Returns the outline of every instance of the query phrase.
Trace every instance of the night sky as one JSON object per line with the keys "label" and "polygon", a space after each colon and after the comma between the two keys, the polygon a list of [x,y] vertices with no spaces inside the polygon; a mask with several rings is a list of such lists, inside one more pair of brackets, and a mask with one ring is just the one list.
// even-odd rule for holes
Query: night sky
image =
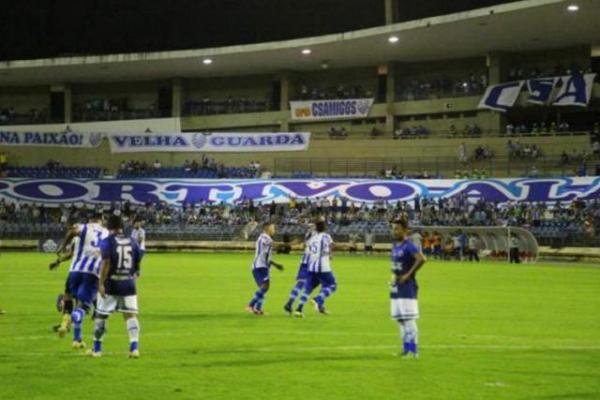
{"label": "night sky", "polygon": [[[27,59],[86,54],[98,54],[199,48],[289,39],[355,30],[384,24],[384,0],[133,0],[2,0],[0,15],[0,60]],[[516,0],[398,0],[400,7],[400,20],[408,20],[508,2]]]}

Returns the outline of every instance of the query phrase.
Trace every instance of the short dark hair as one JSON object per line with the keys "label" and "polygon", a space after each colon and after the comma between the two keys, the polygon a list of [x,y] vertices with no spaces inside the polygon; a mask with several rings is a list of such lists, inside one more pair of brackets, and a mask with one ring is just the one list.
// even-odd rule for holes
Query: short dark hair
{"label": "short dark hair", "polygon": [[324,232],[326,229],[326,223],[324,220],[320,219],[315,222],[315,228],[317,232]]}
{"label": "short dark hair", "polygon": [[104,216],[103,212],[101,211],[94,211],[92,214],[91,219],[94,220],[102,220]]}
{"label": "short dark hair", "polygon": [[117,230],[122,229],[123,226],[121,217],[116,215],[111,215],[108,219],[107,224],[107,228],[110,230]]}
{"label": "short dark hair", "polygon": [[403,229],[408,229],[408,219],[404,216],[399,216],[399,217],[393,220],[392,223],[392,224],[396,225],[400,225]]}

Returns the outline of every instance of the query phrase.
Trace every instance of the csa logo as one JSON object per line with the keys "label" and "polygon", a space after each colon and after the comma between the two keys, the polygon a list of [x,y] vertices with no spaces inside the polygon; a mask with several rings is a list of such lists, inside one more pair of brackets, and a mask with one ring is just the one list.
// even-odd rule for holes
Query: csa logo
{"label": "csa logo", "polygon": [[356,107],[359,114],[367,114],[369,110],[370,106],[370,101],[368,100],[360,100],[358,101],[357,102]]}
{"label": "csa logo", "polygon": [[42,248],[43,252],[48,253],[53,253],[57,251],[58,250],[58,246],[56,242],[54,240],[50,239],[47,240],[42,243]]}
{"label": "csa logo", "polygon": [[193,135],[192,139],[192,143],[195,147],[199,149],[203,148],[206,144],[207,143],[207,139],[205,135],[201,133],[197,133]]}
{"label": "csa logo", "polygon": [[91,133],[89,137],[89,144],[94,147],[97,147],[101,142],[103,137],[102,133]]}

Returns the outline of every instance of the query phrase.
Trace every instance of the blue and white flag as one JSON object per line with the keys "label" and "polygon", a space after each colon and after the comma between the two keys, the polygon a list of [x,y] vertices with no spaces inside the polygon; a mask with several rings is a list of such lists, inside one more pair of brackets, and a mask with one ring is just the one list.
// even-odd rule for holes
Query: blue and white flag
{"label": "blue and white flag", "polygon": [[527,86],[529,93],[529,97],[527,100],[528,103],[544,105],[549,103],[551,101],[555,86],[559,78],[557,77],[550,77],[552,78],[547,78],[531,79],[527,81]]}
{"label": "blue and white flag", "polygon": [[154,133],[132,134],[110,134],[109,138],[112,153],[161,152],[259,152],[304,151],[308,149],[310,138],[310,133],[304,132],[280,133],[199,133]]}
{"label": "blue and white flag", "polygon": [[90,133],[64,132],[28,132],[0,131],[0,146],[18,146],[41,147],[56,147],[79,148],[94,148],[100,146],[104,135],[103,133]]}
{"label": "blue and white flag", "polygon": [[295,121],[312,121],[340,119],[359,118],[363,118],[368,116],[374,101],[374,98],[364,98],[360,99],[343,99],[325,100],[303,101],[294,101],[290,102],[291,114],[291,119]]}
{"label": "blue and white flag", "polygon": [[589,103],[596,75],[596,73],[582,75],[580,74],[560,77],[562,85],[553,103],[556,106],[579,106],[586,107]]}
{"label": "blue and white flag", "polygon": [[496,85],[488,86],[484,95],[479,104],[478,108],[482,108],[505,112],[514,105],[519,96],[524,83],[524,81],[517,81],[515,82],[510,82]]}
{"label": "blue and white flag", "polygon": [[456,180],[452,179],[418,180],[304,179],[243,180],[197,179],[103,179],[93,180],[71,179],[33,179],[5,178],[0,181],[0,200],[37,203],[52,206],[64,204],[76,204],[107,205],[115,202],[130,201],[135,204],[162,203],[177,207],[202,202],[237,204],[241,201],[252,199],[255,203],[269,204],[273,202],[286,204],[292,199],[345,198],[349,201],[358,204],[387,201],[393,204],[399,201],[411,201],[417,198],[429,198],[435,200],[463,195],[473,202],[481,200],[500,203],[519,201],[534,202],[570,202],[578,199],[585,200],[600,199],[600,177],[576,177],[572,178],[548,178],[544,179],[526,178],[493,179],[487,180]]}

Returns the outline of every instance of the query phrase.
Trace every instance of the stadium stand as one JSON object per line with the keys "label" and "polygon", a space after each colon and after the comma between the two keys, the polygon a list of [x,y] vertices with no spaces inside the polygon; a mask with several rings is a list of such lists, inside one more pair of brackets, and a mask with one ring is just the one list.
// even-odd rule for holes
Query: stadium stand
{"label": "stadium stand", "polygon": [[102,168],[94,167],[56,167],[50,168],[46,166],[42,167],[9,167],[4,170],[6,177],[17,178],[49,178],[68,179],[72,178],[89,179],[96,179],[102,177]]}
{"label": "stadium stand", "polygon": [[96,121],[124,120],[133,119],[146,119],[160,117],[155,103],[144,109],[134,108],[128,105],[129,99],[125,97],[116,99],[102,98],[89,99],[83,103],[75,103],[73,106],[73,117],[75,122]]}
{"label": "stadium stand", "polygon": [[429,99],[449,98],[482,94],[488,83],[488,77],[486,72],[480,72],[478,73],[472,73],[467,77],[460,79],[454,79],[444,76],[435,79],[425,80],[419,80],[415,79],[402,82],[399,89],[397,97],[399,101],[411,101]]}
{"label": "stadium stand", "polygon": [[198,115],[232,114],[243,113],[267,112],[269,106],[266,100],[261,100],[242,98],[234,98],[230,96],[225,100],[214,100],[209,98],[205,98],[201,101],[191,100],[186,101],[184,108],[184,114],[193,116]]}
{"label": "stadium stand", "polygon": [[16,111],[14,107],[0,107],[0,125],[14,125],[31,124],[46,123],[48,118],[47,117],[47,110],[43,109],[32,108],[26,112],[22,112]]}
{"label": "stadium stand", "polygon": [[[292,199],[286,204],[256,204],[247,200],[234,205],[219,203],[184,204],[181,208],[158,204],[135,205],[129,202],[115,203],[107,207],[95,207],[109,214],[122,215],[131,223],[135,217],[145,219],[149,239],[198,240],[231,240],[243,238],[247,226],[253,226],[245,239],[259,235],[261,221],[273,220],[277,222],[279,239],[285,235],[301,237],[307,224],[316,217],[325,217],[330,226],[330,230],[336,239],[347,242],[352,234],[362,236],[367,228],[372,230],[378,241],[386,241],[389,236],[389,222],[395,215],[406,213],[413,225],[426,226],[513,226],[526,228],[532,232],[541,244],[554,246],[565,245],[581,246],[600,242],[600,202],[596,200],[575,202],[571,204],[558,202],[550,206],[540,202],[515,202],[499,205],[495,203],[480,201],[474,204],[469,201],[466,194],[438,200],[419,198],[415,201],[391,203],[377,202],[371,205],[354,203],[345,198],[331,201],[324,198],[308,199]],[[58,237],[64,232],[66,221],[74,218],[84,221],[92,210],[87,207],[76,206],[53,208],[27,203],[14,203],[1,200],[0,205],[0,237],[8,239]]]}
{"label": "stadium stand", "polygon": [[373,97],[372,91],[368,90],[357,84],[335,84],[331,86],[323,88],[310,86],[304,83],[299,85],[298,92],[295,97],[296,100],[317,100],[340,99],[347,99],[358,98]]}

